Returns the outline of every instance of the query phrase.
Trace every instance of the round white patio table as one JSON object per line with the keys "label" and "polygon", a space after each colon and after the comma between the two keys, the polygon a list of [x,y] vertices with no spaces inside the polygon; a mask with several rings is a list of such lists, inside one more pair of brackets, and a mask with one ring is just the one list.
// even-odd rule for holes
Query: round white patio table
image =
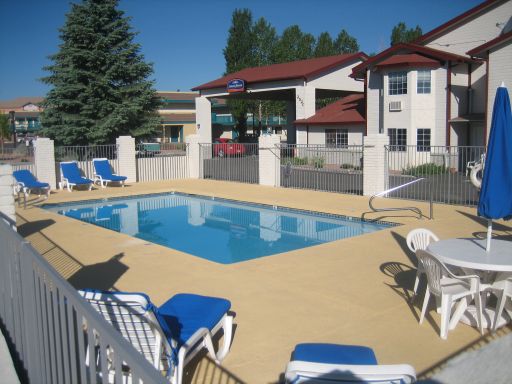
{"label": "round white patio table", "polygon": [[[491,247],[490,252],[486,252],[486,240],[471,238],[453,238],[430,243],[426,249],[444,263],[466,269],[486,272],[483,283],[491,286],[497,275],[504,279],[512,273],[512,241],[493,239],[491,243]],[[467,315],[462,317],[461,321],[476,326],[476,310],[473,306],[469,306],[467,310]],[[494,318],[494,310],[491,308],[485,308],[483,319],[483,327],[489,327]],[[499,321],[499,327],[508,322],[508,317],[505,313]],[[502,272],[502,274],[491,273],[493,272]]]}

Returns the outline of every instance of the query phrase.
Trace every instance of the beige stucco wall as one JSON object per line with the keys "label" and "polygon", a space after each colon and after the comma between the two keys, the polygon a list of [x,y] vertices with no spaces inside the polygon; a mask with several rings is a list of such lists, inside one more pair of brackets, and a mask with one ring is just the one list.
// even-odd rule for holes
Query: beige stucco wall
{"label": "beige stucco wall", "polygon": [[431,48],[450,52],[461,55],[465,55],[465,53],[473,48],[493,39],[500,35],[504,26],[507,24],[512,14],[512,1],[508,0],[485,13],[459,26],[455,29],[441,36],[430,41],[425,45]]}
{"label": "beige stucco wall", "polygon": [[348,129],[348,145],[362,145],[363,141],[364,125],[343,125],[315,125],[309,127],[308,138],[308,144],[313,145],[326,145],[325,136],[325,129]]}

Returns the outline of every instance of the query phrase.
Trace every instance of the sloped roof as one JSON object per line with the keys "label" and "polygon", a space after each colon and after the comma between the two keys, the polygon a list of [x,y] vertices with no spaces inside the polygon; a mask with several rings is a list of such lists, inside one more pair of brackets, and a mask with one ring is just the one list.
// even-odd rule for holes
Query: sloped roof
{"label": "sloped roof", "polygon": [[312,116],[306,119],[300,119],[293,122],[298,125],[308,124],[309,125],[315,125],[324,124],[328,125],[337,124],[364,124],[366,120],[364,116],[365,104],[364,94],[352,94],[330,104],[319,110]]}
{"label": "sloped roof", "polygon": [[247,84],[274,81],[296,79],[307,79],[319,74],[330,70],[356,59],[364,60],[368,57],[360,51],[359,53],[330,56],[303,60],[265,66],[247,68],[237,72],[232,73],[196,87],[192,88],[193,91],[208,89],[225,87],[230,80],[237,79],[243,79]]}
{"label": "sloped roof", "polygon": [[448,52],[435,49],[416,44],[408,43],[401,43],[393,46],[370,58],[364,62],[358,65],[353,68],[351,76],[357,78],[362,77],[367,68],[371,66],[374,66],[388,58],[396,55],[401,56],[405,55],[407,53],[405,52],[419,54],[417,55],[443,62],[445,61],[464,62],[478,62],[478,60],[474,60],[469,57],[455,54]]}
{"label": "sloped roof", "polygon": [[195,123],[196,119],[196,117],[195,113],[159,113],[160,116],[162,120],[166,123],[184,123],[188,122],[191,123]]}
{"label": "sloped roof", "polygon": [[419,37],[414,43],[421,44],[433,39],[462,24],[468,20],[473,18],[477,16],[478,14],[486,12],[490,8],[499,5],[499,4],[510,0],[487,0],[482,3],[459,15],[445,23],[426,33]]}
{"label": "sloped roof", "polygon": [[499,45],[508,41],[512,41],[512,31],[503,34],[479,46],[474,48],[467,52],[468,55],[478,57],[487,57],[487,51],[493,48],[498,45]]}
{"label": "sloped roof", "polygon": [[174,92],[170,91],[158,91],[156,95],[160,98],[172,100],[184,100],[188,101],[190,100],[194,101],[196,97],[200,95],[196,92],[182,92],[178,91]]}
{"label": "sloped roof", "polygon": [[437,59],[433,59],[414,53],[412,54],[394,55],[376,64],[376,67],[383,67],[406,66],[431,67],[436,67],[440,65],[440,61]]}
{"label": "sloped roof", "polygon": [[31,103],[37,105],[43,102],[45,98],[36,96],[37,97],[21,97],[13,99],[12,100],[0,101],[0,109],[15,109],[20,108],[26,105]]}

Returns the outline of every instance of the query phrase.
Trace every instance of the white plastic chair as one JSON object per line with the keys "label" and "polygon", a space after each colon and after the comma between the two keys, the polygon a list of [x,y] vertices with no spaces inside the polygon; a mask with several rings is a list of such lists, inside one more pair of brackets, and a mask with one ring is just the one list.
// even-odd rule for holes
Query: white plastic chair
{"label": "white plastic chair", "polygon": [[[481,334],[483,334],[481,293],[479,276],[475,275],[458,276],[453,274],[441,261],[427,251],[419,249],[416,254],[421,263],[423,263],[424,269],[427,276],[427,287],[423,304],[419,324],[423,322],[430,298],[430,294],[441,298],[441,318],[440,335],[442,339],[447,339],[448,329],[454,329],[469,304],[474,299],[477,311],[477,323]],[[458,301],[460,301],[452,315],[452,306]]]}
{"label": "white plastic chair", "polygon": [[[439,238],[431,231],[427,229],[423,228],[418,228],[409,232],[406,239],[407,245],[410,250],[415,253],[418,250],[425,250],[432,241],[439,241]],[[416,275],[413,292],[415,297],[416,296],[419,283],[421,275],[425,273],[421,260],[418,260],[417,270]]]}
{"label": "white plastic chair", "polygon": [[500,318],[504,310],[507,299],[512,298],[512,277],[504,278],[498,277],[497,281],[491,285],[491,289],[497,297],[498,299],[495,311],[495,317],[493,322],[492,331],[494,332],[497,328]]}

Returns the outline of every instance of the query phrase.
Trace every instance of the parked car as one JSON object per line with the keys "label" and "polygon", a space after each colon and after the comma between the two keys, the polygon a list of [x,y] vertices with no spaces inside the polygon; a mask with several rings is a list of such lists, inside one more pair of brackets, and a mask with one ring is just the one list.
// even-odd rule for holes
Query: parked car
{"label": "parked car", "polygon": [[235,155],[241,156],[245,155],[246,150],[244,144],[235,143],[233,140],[225,138],[218,138],[213,141],[213,155],[218,157],[231,156],[237,156]]}

